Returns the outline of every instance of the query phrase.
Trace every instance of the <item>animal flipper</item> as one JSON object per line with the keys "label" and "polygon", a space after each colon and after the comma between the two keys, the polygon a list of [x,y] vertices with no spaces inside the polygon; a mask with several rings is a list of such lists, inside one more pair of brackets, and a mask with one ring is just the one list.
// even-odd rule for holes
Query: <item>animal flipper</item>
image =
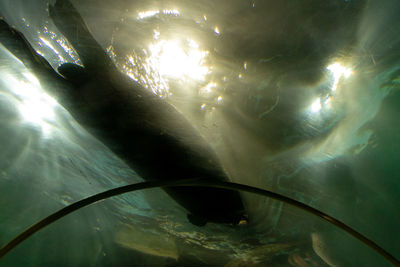
{"label": "animal flipper", "polygon": [[56,74],[51,66],[43,56],[39,55],[22,33],[17,30],[11,26],[4,20],[0,17],[0,43],[16,57],[32,72],[40,76],[51,76],[54,78],[59,75]]}
{"label": "animal flipper", "polygon": [[83,19],[76,9],[69,0],[57,0],[54,5],[49,5],[49,14],[55,25],[71,44],[78,54],[84,66],[89,70],[95,67],[97,69],[100,67],[109,68],[113,66],[111,59],[107,55],[104,50],[93,37]]}
{"label": "animal flipper", "polygon": [[76,83],[82,83],[86,77],[86,69],[78,65],[71,63],[65,63],[58,67],[58,72],[65,78],[75,84]]}

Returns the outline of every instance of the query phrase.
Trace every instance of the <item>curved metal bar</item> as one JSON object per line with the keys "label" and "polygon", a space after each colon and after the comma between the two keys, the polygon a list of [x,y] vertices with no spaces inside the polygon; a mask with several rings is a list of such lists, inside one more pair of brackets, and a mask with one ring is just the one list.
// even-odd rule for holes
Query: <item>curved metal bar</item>
{"label": "curved metal bar", "polygon": [[156,181],[144,182],[118,187],[89,197],[76,202],[63,208],[38,222],[25,230],[0,249],[0,259],[22,242],[38,231],[65,216],[77,210],[94,203],[108,198],[129,192],[152,188],[163,187],[186,186],[192,186],[211,187],[242,191],[256,194],[268,197],[285,203],[305,211],[323,219],[333,225],[341,229],[360,241],[381,255],[395,266],[400,266],[400,261],[373,241],[337,219],[325,213],[303,203],[277,193],[262,189],[246,185],[231,182],[215,181],[204,179],[187,179],[189,180],[165,181]]}

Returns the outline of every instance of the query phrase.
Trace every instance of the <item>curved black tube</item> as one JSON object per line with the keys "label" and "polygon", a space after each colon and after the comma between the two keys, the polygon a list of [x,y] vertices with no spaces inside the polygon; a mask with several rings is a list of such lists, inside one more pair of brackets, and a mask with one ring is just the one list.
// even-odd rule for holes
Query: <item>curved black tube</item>
{"label": "curved black tube", "polygon": [[38,222],[27,229],[12,240],[0,249],[0,259],[26,239],[43,228],[65,216],[79,209],[99,201],[118,195],[144,189],[160,187],[185,186],[192,186],[211,187],[242,191],[261,195],[275,199],[303,210],[323,219],[328,222],[340,228],[374,250],[381,255],[395,266],[400,266],[400,261],[373,241],[342,222],[327,214],[305,204],[285,196],[266,190],[246,185],[235,183],[219,181],[214,181],[202,179],[187,179],[189,180],[167,181],[159,181],[143,182],[119,187],[88,197],[63,208]]}

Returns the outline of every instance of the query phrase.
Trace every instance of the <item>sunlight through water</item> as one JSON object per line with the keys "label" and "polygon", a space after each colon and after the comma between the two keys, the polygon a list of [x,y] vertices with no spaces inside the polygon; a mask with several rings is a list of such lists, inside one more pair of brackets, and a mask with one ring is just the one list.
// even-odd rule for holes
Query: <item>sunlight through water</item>
{"label": "sunlight through water", "polygon": [[19,111],[26,123],[30,124],[41,129],[42,133],[46,138],[51,132],[51,124],[55,119],[55,114],[54,109],[57,104],[56,100],[51,97],[42,91],[39,82],[35,76],[28,72],[24,72],[23,75],[25,79],[18,79],[10,74],[3,74],[8,83],[13,90],[13,92],[20,100],[18,107]]}
{"label": "sunlight through water", "polygon": [[334,82],[332,87],[331,90],[334,91],[336,90],[339,82],[342,76],[345,78],[348,78],[353,73],[351,69],[349,68],[344,67],[340,64],[339,63],[335,63],[330,65],[327,67],[327,70],[331,71],[334,78]]}
{"label": "sunlight through water", "polygon": [[351,68],[345,67],[339,63],[333,63],[326,67],[326,68],[330,73],[331,78],[332,76],[332,84],[330,87],[330,93],[326,96],[315,99],[309,107],[308,110],[312,112],[312,113],[316,113],[320,112],[323,108],[324,107],[329,107],[331,106],[331,102],[334,97],[335,91],[336,91],[340,81],[343,78],[347,79],[348,78],[353,74],[353,70]]}
{"label": "sunlight through water", "polygon": [[204,60],[207,53],[206,51],[201,51],[196,43],[192,40],[187,40],[183,48],[177,40],[160,40],[159,42],[149,45],[150,56],[147,60],[147,63],[162,76],[166,78],[174,78],[198,80],[203,80],[209,70],[204,64]]}

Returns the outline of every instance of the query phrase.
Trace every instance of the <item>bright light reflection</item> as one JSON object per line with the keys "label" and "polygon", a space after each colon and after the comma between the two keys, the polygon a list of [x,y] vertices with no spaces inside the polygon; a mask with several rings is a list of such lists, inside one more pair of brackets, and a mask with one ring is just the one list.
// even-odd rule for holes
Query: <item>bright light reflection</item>
{"label": "bright light reflection", "polygon": [[216,88],[217,86],[217,84],[213,82],[208,83],[205,87],[204,87],[200,90],[200,94],[209,94],[213,92],[213,88]]}
{"label": "bright light reflection", "polygon": [[160,35],[160,32],[156,30],[154,30],[153,33],[154,33],[153,37],[155,40],[159,39]]}
{"label": "bright light reflection", "polygon": [[317,99],[312,103],[311,108],[310,106],[311,111],[315,113],[320,111],[322,107],[321,105],[321,101],[319,97],[318,99]]}
{"label": "bright light reflection", "polygon": [[327,95],[324,99],[319,98],[317,99],[310,105],[309,110],[314,113],[315,113],[319,112],[322,108],[324,106],[328,106],[328,108],[331,104],[331,101],[334,95],[333,91],[336,91],[338,85],[340,80],[342,77],[346,78],[350,77],[353,73],[353,71],[349,68],[347,68],[343,66],[339,63],[334,63],[325,68],[328,70],[332,73],[333,79],[333,84],[331,88],[332,92]]}
{"label": "bright light reflection", "polygon": [[43,43],[53,51],[59,58],[62,62],[65,62],[65,60],[60,54],[56,48],[48,41],[45,39],[41,37],[39,37],[40,41]]}
{"label": "bright light reflection", "polygon": [[169,40],[170,41],[162,40],[154,44],[149,45],[150,57],[146,60],[148,64],[162,76],[166,76],[170,77],[183,79],[187,77],[196,80],[203,80],[205,76],[209,71],[207,67],[203,65],[205,57],[208,53],[205,51],[198,50],[198,45],[192,40],[188,40],[188,47],[184,50],[177,41]]}
{"label": "bright light reflection", "polygon": [[178,16],[180,15],[179,11],[175,9],[170,9],[166,10],[163,10],[163,14],[169,15]]}
{"label": "bright light reflection", "polygon": [[139,11],[137,19],[143,19],[147,18],[152,17],[161,13],[165,15],[179,16],[180,14],[180,12],[178,10],[174,9],[166,9],[161,11],[157,10],[152,10],[140,12]]}
{"label": "bright light reflection", "polygon": [[5,75],[5,76],[10,87],[13,91],[20,99],[20,104],[18,108],[22,116],[26,122],[40,127],[45,135],[49,135],[51,127],[48,122],[54,121],[55,117],[54,108],[57,103],[54,99],[42,91],[40,87],[40,83],[35,76],[28,72],[24,72],[23,75],[27,80],[17,80],[14,76],[10,75]]}
{"label": "bright light reflection", "polygon": [[154,16],[160,13],[158,10],[151,10],[153,11],[149,11],[139,12],[138,15],[138,19],[142,19]]}
{"label": "bright light reflection", "polygon": [[340,64],[339,63],[335,63],[328,66],[327,69],[331,71],[334,77],[334,82],[332,87],[331,90],[334,91],[336,90],[340,79],[342,76],[346,78],[348,78],[353,72],[351,69],[344,67]]}

